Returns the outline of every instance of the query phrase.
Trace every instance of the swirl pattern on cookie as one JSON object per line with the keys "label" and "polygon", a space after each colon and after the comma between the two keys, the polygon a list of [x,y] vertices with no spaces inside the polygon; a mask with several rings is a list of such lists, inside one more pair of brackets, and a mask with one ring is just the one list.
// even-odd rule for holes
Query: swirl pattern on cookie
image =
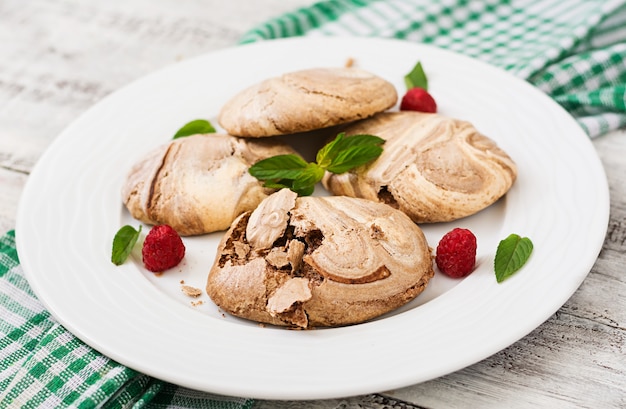
{"label": "swirl pattern on cookie", "polygon": [[133,165],[122,188],[122,200],[133,217],[148,224],[168,224],[182,236],[197,235],[228,229],[233,220],[243,212],[254,209],[259,202],[275,191],[263,187],[262,183],[248,173],[249,167],[260,160],[274,155],[295,153],[288,145],[275,140],[248,140],[224,134],[205,134],[176,139],[162,145],[148,153]]}
{"label": "swirl pattern on cookie", "polygon": [[517,168],[512,159],[494,141],[483,135],[469,122],[434,114],[428,114],[411,111],[381,113],[371,118],[341,128],[348,135],[367,133],[386,139],[382,155],[374,162],[343,174],[326,173],[323,180],[324,187],[334,194],[365,198],[369,200],[385,203],[406,213],[414,221],[418,223],[451,221],[474,214],[494,203],[510,189],[517,177]]}
{"label": "swirl pattern on cookie", "polygon": [[363,322],[391,311],[411,301],[423,291],[434,274],[430,249],[420,228],[403,213],[383,204],[356,198],[342,197],[297,197],[291,190],[284,189],[267,198],[251,213],[242,214],[233,224],[218,246],[217,255],[207,281],[207,293],[221,309],[241,318],[278,325],[305,328],[321,326],[340,326]]}

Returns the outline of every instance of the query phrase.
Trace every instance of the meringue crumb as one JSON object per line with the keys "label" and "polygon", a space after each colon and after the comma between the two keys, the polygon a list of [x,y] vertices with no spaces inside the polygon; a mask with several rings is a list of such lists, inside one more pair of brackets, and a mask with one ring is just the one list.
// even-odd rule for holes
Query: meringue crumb
{"label": "meringue crumb", "polygon": [[202,290],[198,288],[186,285],[182,285],[181,289],[187,296],[191,297],[196,298],[202,295]]}

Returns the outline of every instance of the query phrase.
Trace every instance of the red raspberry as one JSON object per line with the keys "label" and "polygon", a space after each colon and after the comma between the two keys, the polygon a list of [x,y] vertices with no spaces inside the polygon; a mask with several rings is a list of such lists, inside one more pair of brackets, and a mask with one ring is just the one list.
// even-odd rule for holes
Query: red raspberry
{"label": "red raspberry", "polygon": [[432,113],[437,113],[437,106],[434,99],[424,88],[415,87],[408,90],[402,98],[400,108],[401,112],[406,110]]}
{"label": "red raspberry", "polygon": [[435,260],[438,267],[444,274],[454,278],[459,278],[467,276],[473,271],[475,264],[477,244],[476,237],[469,229],[455,228],[443,236],[437,247]]}
{"label": "red raspberry", "polygon": [[175,230],[167,225],[157,225],[152,228],[146,237],[143,244],[142,253],[144,265],[149,271],[156,272],[161,272],[178,265],[185,255],[185,247],[181,238]]}

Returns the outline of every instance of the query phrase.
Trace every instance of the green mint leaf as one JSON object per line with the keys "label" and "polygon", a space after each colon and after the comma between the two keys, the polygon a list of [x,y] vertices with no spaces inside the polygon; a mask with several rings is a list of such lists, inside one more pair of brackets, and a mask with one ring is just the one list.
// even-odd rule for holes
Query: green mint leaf
{"label": "green mint leaf", "polygon": [[338,134],[334,140],[326,144],[317,152],[316,156],[316,160],[317,164],[323,168],[326,168],[332,161],[332,157],[335,153],[337,149],[336,146],[345,136],[344,132]]}
{"label": "green mint leaf", "polygon": [[315,163],[309,163],[306,168],[302,170],[299,176],[293,180],[292,189],[297,192],[309,192],[311,193],[302,196],[308,195],[312,193],[315,185],[323,178],[324,174],[324,169]]}
{"label": "green mint leaf", "polygon": [[289,172],[289,177],[264,181],[264,186],[266,187],[275,189],[288,188],[299,194],[301,196],[307,196],[312,194],[316,183],[322,179],[324,175],[324,170],[315,163],[308,163],[304,168]]}
{"label": "green mint leaf", "polygon": [[302,196],[312,195],[315,186],[323,177],[326,170],[336,173],[343,173],[356,167],[366,164],[381,155],[384,139],[371,135],[358,135],[345,137],[345,133],[339,133],[337,137],[319,150],[314,163],[308,163],[296,155],[280,155],[264,159],[251,166],[249,170],[250,174],[260,180],[265,181],[264,187],[278,189],[287,187]]}
{"label": "green mint leaf", "polygon": [[[341,133],[333,140],[319,150],[316,159],[319,166],[334,173],[342,173],[366,163],[376,158],[383,152],[379,145],[383,144],[385,140],[377,136],[364,134],[345,137],[345,133]],[[347,157],[354,163],[351,165],[346,165]],[[358,157],[361,152],[364,156],[362,159]],[[340,171],[330,169],[339,169],[340,166],[344,170]],[[372,152],[377,152],[372,158]]]}
{"label": "green mint leaf", "polygon": [[293,180],[289,179],[281,179],[279,180],[273,181],[271,180],[265,181],[263,186],[269,188],[279,190],[285,188],[292,189]]}
{"label": "green mint leaf", "polygon": [[120,265],[124,263],[132,251],[138,239],[142,229],[141,224],[136,231],[131,225],[126,225],[119,229],[115,236],[113,241],[111,261],[116,265]]}
{"label": "green mint leaf", "polygon": [[264,187],[275,189],[279,190],[285,188],[292,190],[300,196],[308,196],[312,194],[314,190],[314,184],[310,185],[294,186],[295,181],[290,179],[282,179],[278,181],[267,181],[264,183]]}
{"label": "green mint leaf", "polygon": [[[365,134],[358,134],[347,137],[343,137],[337,141],[333,148],[333,152],[339,152],[355,147],[366,146],[381,145],[385,143],[384,139],[377,136]],[[334,158],[338,155],[335,153],[333,156]],[[339,135],[345,135],[344,133]]]}
{"label": "green mint leaf", "polygon": [[256,163],[249,168],[249,173],[258,179],[263,181],[267,180],[276,181],[282,179],[296,179],[309,164],[297,155],[291,154],[279,155],[264,159]]}
{"label": "green mint leaf", "polygon": [[295,186],[295,185],[291,187],[291,190],[298,194],[300,196],[309,196],[313,194],[315,186],[315,184],[310,184],[306,185],[300,186]]}
{"label": "green mint leaf", "polygon": [[407,90],[413,88],[418,87],[428,91],[428,81],[426,75],[420,62],[418,61],[414,67],[404,78],[405,83]]}
{"label": "green mint leaf", "polygon": [[250,174],[260,180],[265,181],[264,186],[275,189],[288,188],[302,196],[307,196],[313,193],[315,184],[321,180],[324,174],[324,170],[314,163],[308,163],[300,157],[296,155],[280,155],[264,159],[251,166],[249,170]]}
{"label": "green mint leaf", "polygon": [[215,129],[209,121],[201,119],[197,119],[189,122],[179,129],[173,137],[173,139],[199,134],[215,133],[217,131]]}
{"label": "green mint leaf", "polygon": [[500,242],[497,248],[494,263],[495,274],[497,282],[500,283],[512,275],[522,267],[526,263],[530,256],[533,249],[533,244],[529,238],[525,237],[523,238],[516,234],[512,234]]}
{"label": "green mint leaf", "polygon": [[376,145],[364,145],[362,146],[354,146],[342,151],[335,157],[333,161],[326,169],[330,172],[337,174],[343,173],[355,168],[366,164],[379,157],[383,150],[382,146]]}

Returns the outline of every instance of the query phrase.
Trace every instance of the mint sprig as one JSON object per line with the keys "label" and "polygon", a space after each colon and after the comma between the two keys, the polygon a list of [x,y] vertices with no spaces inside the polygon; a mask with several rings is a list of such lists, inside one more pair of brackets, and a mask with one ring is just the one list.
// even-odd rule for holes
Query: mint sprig
{"label": "mint sprig", "polygon": [[209,121],[202,119],[198,119],[189,122],[179,129],[173,137],[173,139],[199,134],[215,133],[217,131],[215,129]]}
{"label": "mint sprig", "polygon": [[533,243],[529,238],[520,236],[516,234],[510,234],[506,239],[501,240],[497,248],[494,263],[495,274],[497,282],[500,283],[518,271],[528,261],[533,249]]}
{"label": "mint sprig", "polygon": [[366,164],[375,159],[381,154],[383,149],[381,145],[384,143],[384,139],[377,136],[364,134],[345,137],[345,133],[340,133],[334,140],[327,144],[319,150],[316,156],[316,161],[319,166],[326,170],[333,173],[340,174],[348,171],[362,165]]}
{"label": "mint sprig", "polygon": [[111,260],[113,264],[120,265],[124,263],[132,251],[140,235],[142,228],[141,224],[137,230],[128,224],[118,230],[113,240],[112,253]]}
{"label": "mint sprig", "polygon": [[409,73],[405,75],[404,79],[407,90],[414,88],[421,88],[427,91],[428,89],[428,80],[426,75],[420,62],[418,61],[414,67]]}
{"label": "mint sprig", "polygon": [[315,162],[308,163],[297,155],[292,154],[275,156],[261,160],[249,168],[249,173],[258,179],[265,182],[263,186],[276,189],[289,188],[301,196],[307,196],[313,193],[315,184],[323,178],[325,171],[337,174],[343,173],[368,163],[380,156],[383,149],[381,145],[385,142],[382,138],[372,135],[357,135],[346,137],[344,133],[339,133],[335,139],[324,146],[317,153]]}

